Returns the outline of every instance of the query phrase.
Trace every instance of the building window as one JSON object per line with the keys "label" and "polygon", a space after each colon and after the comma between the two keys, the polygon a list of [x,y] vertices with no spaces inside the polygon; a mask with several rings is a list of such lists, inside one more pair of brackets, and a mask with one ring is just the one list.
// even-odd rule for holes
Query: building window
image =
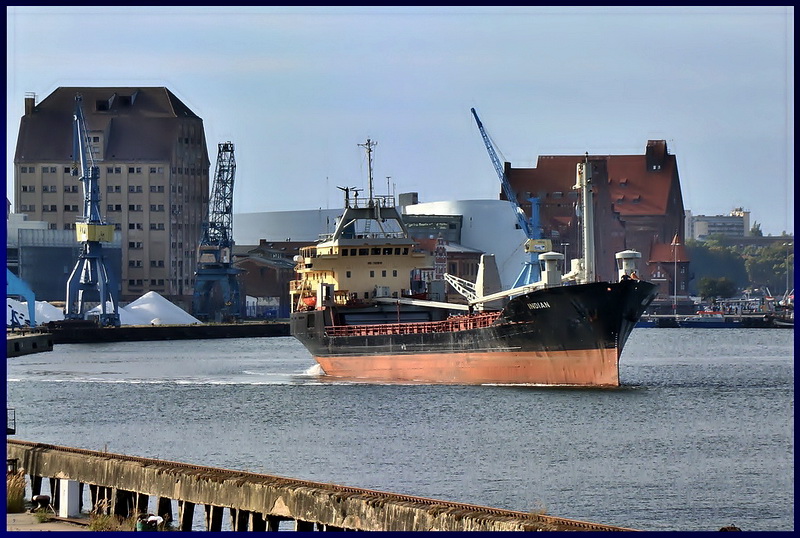
{"label": "building window", "polygon": [[129,223],[129,230],[142,230],[143,228],[142,224],[140,223],[131,223],[133,222]]}
{"label": "building window", "polygon": [[51,230],[56,230],[57,228],[57,224],[55,223],[49,223],[48,225],[48,229]]}
{"label": "building window", "polygon": [[130,241],[128,244],[128,248],[131,249],[142,249],[142,242],[140,242]]}
{"label": "building window", "polygon": [[143,186],[139,186],[129,185],[129,193],[139,193],[143,192],[142,187]]}
{"label": "building window", "polygon": [[351,278],[351,271],[346,271],[346,278]]}
{"label": "building window", "polygon": [[22,192],[35,192],[35,186],[31,185],[22,185]]}
{"label": "building window", "polygon": [[373,278],[374,278],[375,274],[374,270],[370,270],[370,277]]}
{"label": "building window", "polygon": [[134,167],[129,167],[128,169],[128,173],[131,174],[133,174],[135,169]]}
{"label": "building window", "polygon": [[150,223],[150,230],[165,230],[164,223]]}
{"label": "building window", "polygon": [[156,168],[154,167],[150,167],[149,169],[149,173],[153,174],[156,173]]}
{"label": "building window", "polygon": [[66,204],[64,207],[64,211],[67,212],[77,212],[78,210],[78,205],[74,204],[70,205],[71,204]]}
{"label": "building window", "polygon": [[55,205],[45,205],[47,204],[43,205],[42,210],[44,212],[57,212],[57,206]]}
{"label": "building window", "polygon": [[397,277],[398,275],[397,270],[393,270],[393,277]]}
{"label": "building window", "polygon": [[142,267],[142,261],[140,260],[129,260],[128,265],[130,267]]}
{"label": "building window", "polygon": [[128,209],[130,211],[136,211],[138,212],[142,211],[142,205],[140,204],[129,204]]}
{"label": "building window", "polygon": [[114,229],[117,231],[121,231],[122,228],[120,223],[115,223],[114,225]]}
{"label": "building window", "polygon": [[163,268],[164,266],[164,261],[162,260],[151,260],[150,263],[150,267],[155,268],[155,267],[159,267]]}
{"label": "building window", "polygon": [[70,176],[72,171],[70,167],[66,167],[65,165],[64,170],[64,174],[69,174]]}
{"label": "building window", "polygon": [[64,192],[69,193],[77,193],[78,191],[78,186],[76,185],[65,185],[64,188]]}
{"label": "building window", "polygon": [[164,210],[164,205],[162,204],[150,204],[150,211],[153,212],[163,212]]}
{"label": "building window", "polygon": [[25,212],[29,211],[30,212],[35,212],[36,208],[35,204],[21,204],[20,207],[20,211]]}

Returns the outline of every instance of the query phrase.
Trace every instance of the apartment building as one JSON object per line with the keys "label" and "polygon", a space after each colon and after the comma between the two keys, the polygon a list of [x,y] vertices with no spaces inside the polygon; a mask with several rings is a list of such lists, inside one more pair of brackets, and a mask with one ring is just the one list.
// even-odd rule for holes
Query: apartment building
{"label": "apartment building", "polygon": [[131,301],[152,290],[185,308],[190,308],[197,246],[201,236],[201,224],[207,217],[210,165],[202,120],[165,87],[59,87],[38,104],[34,95],[25,95],[25,112],[21,119],[14,162],[14,212],[26,214],[32,220],[46,221],[50,230],[73,230],[83,216],[83,194],[80,180],[70,172],[77,156],[73,154],[73,118],[76,94],[82,95],[83,111],[95,161],[100,173],[101,210],[104,218],[120,232],[122,252],[120,283],[120,301]]}
{"label": "apartment building", "polygon": [[748,237],[751,235],[750,220],[750,212],[739,207],[734,209],[727,215],[693,215],[687,211],[687,216],[686,223],[687,231],[686,236],[696,240],[703,241],[712,236],[722,236],[736,238]]}

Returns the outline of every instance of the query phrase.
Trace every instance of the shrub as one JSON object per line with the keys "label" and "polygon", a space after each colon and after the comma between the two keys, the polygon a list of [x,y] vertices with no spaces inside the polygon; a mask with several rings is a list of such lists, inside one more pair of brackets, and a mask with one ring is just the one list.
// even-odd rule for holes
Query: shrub
{"label": "shrub", "polygon": [[51,514],[45,508],[40,508],[33,512],[34,516],[39,523],[45,523],[51,520],[52,518]]}

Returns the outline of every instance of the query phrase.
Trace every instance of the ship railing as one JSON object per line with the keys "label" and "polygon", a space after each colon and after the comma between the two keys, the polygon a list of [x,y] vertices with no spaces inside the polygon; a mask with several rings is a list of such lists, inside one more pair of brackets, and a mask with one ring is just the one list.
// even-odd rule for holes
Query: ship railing
{"label": "ship railing", "polygon": [[327,335],[332,337],[349,336],[401,335],[410,334],[444,333],[484,328],[493,324],[500,315],[499,311],[469,315],[453,316],[443,321],[423,322],[376,324],[346,325],[339,325],[325,328]]}
{"label": "ship railing", "polygon": [[393,195],[373,195],[372,199],[366,198],[357,198],[359,197],[350,198],[348,207],[353,208],[369,208],[377,206],[383,208],[395,208],[395,199]]}

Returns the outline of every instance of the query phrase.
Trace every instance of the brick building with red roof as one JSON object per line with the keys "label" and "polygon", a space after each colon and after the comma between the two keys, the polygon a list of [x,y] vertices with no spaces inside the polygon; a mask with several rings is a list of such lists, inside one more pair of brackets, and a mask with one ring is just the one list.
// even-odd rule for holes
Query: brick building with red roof
{"label": "brick building with red roof", "polygon": [[[673,272],[677,269],[677,296],[686,296],[689,282],[688,257],[684,249],[684,210],[676,158],[668,152],[666,140],[649,140],[644,155],[611,155],[539,156],[536,168],[513,168],[505,162],[505,172],[523,210],[531,216],[531,197],[538,197],[543,238],[552,239],[554,250],[567,253],[568,258],[577,257],[580,240],[579,226],[575,216],[575,205],[579,200],[575,185],[577,164],[588,157],[591,166],[595,203],[596,274],[600,280],[613,280],[617,278],[614,253],[630,248],[643,254],[639,269],[640,277],[661,285],[660,300],[674,293]],[[678,239],[677,260],[673,260],[673,236]],[[665,258],[667,252],[671,264],[667,264]]]}

